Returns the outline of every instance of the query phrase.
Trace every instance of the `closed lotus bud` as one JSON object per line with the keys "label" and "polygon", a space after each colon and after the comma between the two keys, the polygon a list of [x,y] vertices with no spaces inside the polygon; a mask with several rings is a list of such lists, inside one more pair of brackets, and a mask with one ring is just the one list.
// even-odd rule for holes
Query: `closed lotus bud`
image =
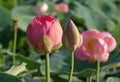
{"label": "closed lotus bud", "polygon": [[48,53],[52,51],[53,50],[59,49],[62,45],[62,36],[63,32],[60,24],[58,20],[52,16],[50,15],[42,15],[40,16],[36,16],[29,25],[27,29],[27,36],[29,41],[37,52],[43,52]]}
{"label": "closed lotus bud", "polygon": [[48,5],[45,3],[40,3],[36,5],[35,8],[35,13],[37,14],[41,14],[47,11],[48,9]]}
{"label": "closed lotus bud", "polygon": [[63,36],[63,40],[61,41],[63,41],[63,45],[68,49],[72,51],[75,50],[81,46],[83,42],[83,39],[77,28],[71,19],[66,26],[64,30]]}
{"label": "closed lotus bud", "polygon": [[69,5],[65,3],[59,3],[55,5],[55,10],[59,13],[68,13],[69,9]]}

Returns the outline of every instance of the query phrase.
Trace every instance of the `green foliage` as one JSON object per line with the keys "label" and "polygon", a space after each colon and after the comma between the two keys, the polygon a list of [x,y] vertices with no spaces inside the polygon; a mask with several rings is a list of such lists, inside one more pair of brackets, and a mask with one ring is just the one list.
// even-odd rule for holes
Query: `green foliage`
{"label": "green foliage", "polygon": [[29,77],[21,78],[21,79],[17,77],[6,73],[0,72],[0,82],[9,82],[7,81],[12,82],[43,82],[41,81],[36,79],[28,78]]}
{"label": "green foliage", "polygon": [[[62,74],[68,74],[70,67],[69,68],[70,61],[69,63],[70,59],[70,56],[69,58],[70,52],[66,50],[61,50],[57,52],[52,54],[51,58],[50,56],[51,70],[51,74],[54,74],[52,75],[57,74],[55,75]],[[96,68],[96,63],[88,63],[88,61],[81,61],[76,58],[75,58],[74,73],[75,76],[84,77],[90,77],[90,76],[95,74]],[[111,65],[115,63],[119,63],[120,58],[119,56],[120,52],[119,50],[115,50],[117,51],[111,53],[108,62],[104,63],[101,63],[101,67],[102,67],[101,69],[105,67],[106,68],[110,66],[108,65]],[[45,62],[43,62],[42,66],[41,64],[41,69],[40,69],[43,74],[45,74]]]}
{"label": "green foliage", "polygon": [[12,82],[21,82],[20,79],[12,75],[0,72],[0,81],[3,82],[9,82],[7,81]]}
{"label": "green foliage", "polygon": [[27,16],[23,15],[25,16],[21,16],[18,22],[19,26],[22,31],[26,32],[27,27],[30,22],[32,21],[33,17],[34,16],[30,16],[26,15]]}
{"label": "green foliage", "polygon": [[17,60],[27,63],[26,67],[28,70],[32,70],[40,67],[40,63],[38,63],[27,58],[21,55],[18,55],[16,56]]}
{"label": "green foliage", "polygon": [[114,77],[109,77],[106,82],[120,82],[120,78]]}
{"label": "green foliage", "polygon": [[19,20],[21,17],[21,15],[34,15],[34,7],[32,6],[19,6],[12,9],[12,18],[15,20]]}
{"label": "green foliage", "polygon": [[0,32],[6,28],[11,25],[12,21],[10,14],[10,12],[6,9],[4,7],[0,7]]}

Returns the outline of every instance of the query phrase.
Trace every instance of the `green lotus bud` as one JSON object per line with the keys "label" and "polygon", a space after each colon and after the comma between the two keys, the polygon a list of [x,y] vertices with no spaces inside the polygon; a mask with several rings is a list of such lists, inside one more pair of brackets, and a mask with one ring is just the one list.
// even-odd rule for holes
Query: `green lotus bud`
{"label": "green lotus bud", "polygon": [[75,50],[81,46],[83,42],[83,40],[82,36],[79,32],[77,28],[71,19],[66,26],[64,30],[63,37],[63,39],[62,39],[64,47],[68,48],[67,49],[72,51]]}
{"label": "green lotus bud", "polygon": [[52,48],[52,50],[56,50],[60,48],[62,45],[62,41],[60,42]]}
{"label": "green lotus bud", "polygon": [[39,38],[39,41],[38,39],[37,44],[35,46],[36,49],[34,49],[38,52],[43,52],[47,53],[51,52],[53,45],[53,43],[51,39],[48,35],[44,34]]}

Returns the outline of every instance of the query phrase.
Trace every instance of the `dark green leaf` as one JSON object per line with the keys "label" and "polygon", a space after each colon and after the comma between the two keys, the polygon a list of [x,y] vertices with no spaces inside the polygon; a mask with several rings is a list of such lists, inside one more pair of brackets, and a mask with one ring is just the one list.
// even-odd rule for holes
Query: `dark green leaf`
{"label": "dark green leaf", "polygon": [[29,78],[27,77],[26,77],[21,80],[24,82],[43,82],[41,80]]}
{"label": "dark green leaf", "polygon": [[21,55],[17,55],[16,58],[17,60],[27,63],[26,67],[27,67],[28,70],[32,70],[40,68],[40,63],[34,61],[29,59],[30,58],[27,58]]}
{"label": "dark green leaf", "polygon": [[0,82],[22,82],[20,79],[15,76],[11,75],[6,73],[0,72]]}
{"label": "dark green leaf", "polygon": [[12,20],[10,14],[10,12],[6,9],[2,7],[0,7],[0,32],[11,25],[12,24]]}

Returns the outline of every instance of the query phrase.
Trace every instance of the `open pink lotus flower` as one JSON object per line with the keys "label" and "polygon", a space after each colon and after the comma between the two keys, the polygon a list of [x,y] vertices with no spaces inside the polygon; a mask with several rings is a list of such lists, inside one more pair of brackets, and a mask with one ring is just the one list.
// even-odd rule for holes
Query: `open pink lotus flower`
{"label": "open pink lotus flower", "polygon": [[59,3],[55,5],[55,10],[59,13],[68,13],[69,9],[69,5],[65,3]]}
{"label": "open pink lotus flower", "polygon": [[37,52],[43,52],[47,53],[52,51],[50,50],[54,50],[60,48],[62,44],[62,37],[63,31],[59,22],[57,19],[50,15],[43,15],[39,16],[36,16],[29,25],[27,29],[27,36],[29,41],[35,49]]}
{"label": "open pink lotus flower", "polygon": [[88,30],[90,31],[85,31],[82,33],[83,39],[83,45],[75,51],[75,54],[78,59],[83,60],[89,60],[90,63],[92,63],[96,61],[102,62],[106,62],[108,60],[109,56],[109,52],[113,51],[116,47],[116,42],[114,38],[110,33],[106,32],[101,32],[97,30]]}

